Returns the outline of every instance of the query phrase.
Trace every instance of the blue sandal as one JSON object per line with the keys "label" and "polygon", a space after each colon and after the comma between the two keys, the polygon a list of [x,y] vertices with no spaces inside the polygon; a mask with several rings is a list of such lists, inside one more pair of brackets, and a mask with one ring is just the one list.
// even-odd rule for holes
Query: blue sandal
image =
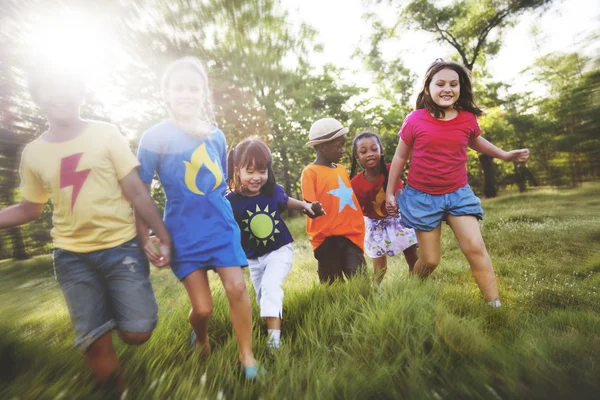
{"label": "blue sandal", "polygon": [[192,329],[191,336],[191,345],[192,351],[193,353],[196,349],[196,335],[194,331]]}
{"label": "blue sandal", "polygon": [[244,375],[246,380],[254,380],[260,376],[263,376],[267,374],[267,371],[257,365],[246,367],[242,366],[242,367],[244,371]]}

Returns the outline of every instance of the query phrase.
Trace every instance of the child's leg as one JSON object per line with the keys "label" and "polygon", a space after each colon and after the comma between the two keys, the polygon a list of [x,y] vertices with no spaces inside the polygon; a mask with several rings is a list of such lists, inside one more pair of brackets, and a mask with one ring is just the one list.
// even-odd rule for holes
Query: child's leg
{"label": "child's leg", "polygon": [[210,346],[208,332],[208,325],[213,309],[213,305],[207,273],[206,269],[198,269],[185,277],[182,282],[186,290],[192,306],[189,316],[189,320],[196,337],[196,349],[202,348],[201,355],[207,355],[210,351]]}
{"label": "child's leg", "polygon": [[110,299],[111,310],[116,323],[119,335],[124,342],[131,345],[139,345],[144,343],[149,339],[158,319],[158,309],[149,276],[150,272],[149,263],[136,238],[115,247],[97,252],[92,257],[98,265],[98,273],[101,273]]}
{"label": "child's leg", "polygon": [[343,241],[341,237],[331,236],[333,237],[327,237],[323,243],[314,251],[314,256],[318,262],[318,274],[320,282],[331,284],[337,279],[343,279],[342,270],[343,254],[341,253],[342,249],[339,242]]}
{"label": "child's leg", "polygon": [[374,269],[374,280],[377,284],[381,283],[387,271],[387,258],[384,254],[384,256],[375,258],[372,258],[373,265]]}
{"label": "child's leg", "polygon": [[365,272],[366,266],[363,250],[355,244],[350,240],[344,237],[344,244],[341,250],[343,259],[342,266],[342,270],[347,279],[351,278],[359,272],[361,271]]}
{"label": "child's leg", "polygon": [[424,278],[431,274],[439,264],[441,256],[441,225],[431,231],[423,231],[415,230],[419,247],[419,253],[418,260],[415,262],[413,272],[417,275]]}
{"label": "child's leg", "polygon": [[85,358],[96,381],[101,384],[111,383],[111,377],[115,377],[115,387],[108,388],[111,390],[115,389],[120,393],[124,392],[125,384],[120,373],[120,363],[112,345],[112,331],[116,325],[112,318],[109,305],[108,294],[98,273],[98,267],[90,255],[72,252],[56,248],[53,253],[54,268],[56,278],[59,283],[67,305],[73,326],[77,334],[75,345],[85,351]]}
{"label": "child's leg", "polygon": [[[93,374],[99,383],[104,384],[113,383],[115,387],[108,390],[115,389],[118,394],[122,394],[126,388],[126,384],[120,372],[120,362],[114,349],[112,341],[112,332],[107,332],[88,347],[85,354],[86,360]],[[112,378],[115,382],[110,382]]]}
{"label": "child's leg", "polygon": [[491,260],[485,246],[481,233],[478,221],[476,217],[471,215],[461,216],[447,215],[448,223],[452,229],[462,251],[470,263],[472,273],[486,301],[491,301],[498,300],[499,297],[496,280]]}
{"label": "child's leg", "polygon": [[260,306],[260,315],[266,319],[267,327],[269,331],[269,346],[278,348],[280,340],[281,319],[283,310],[283,304],[284,292],[281,286],[291,270],[293,259],[293,248],[290,243],[268,254],[264,261],[266,267],[262,282]]}
{"label": "child's leg", "polygon": [[246,367],[257,365],[252,350],[252,323],[251,306],[244,279],[243,273],[241,267],[221,267],[223,268],[215,268],[222,281],[230,306],[230,315],[240,350],[239,359],[243,366]]}
{"label": "child's leg", "polygon": [[415,265],[418,259],[417,245],[413,245],[403,251],[404,256],[409,268],[409,273],[413,273]]}

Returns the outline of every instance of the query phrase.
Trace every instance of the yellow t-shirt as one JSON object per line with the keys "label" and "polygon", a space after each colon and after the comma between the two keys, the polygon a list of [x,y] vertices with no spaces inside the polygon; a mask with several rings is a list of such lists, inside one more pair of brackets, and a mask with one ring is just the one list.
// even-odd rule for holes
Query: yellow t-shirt
{"label": "yellow t-shirt", "polygon": [[336,168],[311,164],[304,168],[301,177],[302,192],[304,200],[311,202],[318,201],[322,203],[323,208],[327,214],[314,219],[306,218],[306,229],[314,251],[318,248],[328,236],[343,236],[349,239],[361,249],[363,249],[365,232],[364,220],[360,205],[352,189],[348,173],[342,165],[336,164]]}
{"label": "yellow t-shirt", "polygon": [[26,146],[23,152],[20,166],[21,188],[24,199],[30,202],[44,204],[51,198],[54,207],[52,237],[56,248],[83,253],[106,249],[117,246],[135,237],[136,233],[133,212],[129,202],[125,197],[119,182],[123,178],[139,165],[138,161],[131,151],[126,140],[116,127],[107,123],[90,120],[83,134],[69,141],[55,143],[44,141],[43,135]]}

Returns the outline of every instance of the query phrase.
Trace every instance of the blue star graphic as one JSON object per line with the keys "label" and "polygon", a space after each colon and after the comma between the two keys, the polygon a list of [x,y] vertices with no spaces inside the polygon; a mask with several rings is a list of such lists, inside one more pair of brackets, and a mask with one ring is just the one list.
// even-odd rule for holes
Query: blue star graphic
{"label": "blue star graphic", "polygon": [[351,187],[346,187],[342,179],[339,175],[338,178],[339,188],[331,190],[328,193],[337,197],[340,199],[339,208],[339,213],[343,210],[346,205],[348,205],[355,210],[357,209],[354,203],[352,195],[353,195],[353,191]]}

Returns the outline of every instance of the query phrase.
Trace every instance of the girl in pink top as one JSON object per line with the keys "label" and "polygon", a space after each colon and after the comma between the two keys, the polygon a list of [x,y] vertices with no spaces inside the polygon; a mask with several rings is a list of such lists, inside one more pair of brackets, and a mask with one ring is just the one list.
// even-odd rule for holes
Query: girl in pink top
{"label": "girl in pink top", "polygon": [[[419,258],[414,267],[414,273],[422,277],[430,275],[440,262],[441,239],[441,222],[445,220],[453,231],[461,249],[469,261],[473,275],[487,303],[496,307],[500,306],[498,291],[492,263],[483,241],[478,222],[483,216],[480,200],[475,196],[467,182],[467,146],[482,153],[505,161],[524,162],[529,158],[529,149],[522,149],[505,152],[481,137],[481,130],[475,118],[483,113],[474,103],[469,72],[459,64],[438,59],[428,68],[416,104],[416,110],[407,116],[399,133],[400,139],[391,165],[386,193],[386,208],[390,214],[397,213],[399,207],[403,222],[407,227],[415,229],[420,250]],[[412,150],[412,157],[406,189],[397,203],[394,195],[394,184],[400,176]]]}

